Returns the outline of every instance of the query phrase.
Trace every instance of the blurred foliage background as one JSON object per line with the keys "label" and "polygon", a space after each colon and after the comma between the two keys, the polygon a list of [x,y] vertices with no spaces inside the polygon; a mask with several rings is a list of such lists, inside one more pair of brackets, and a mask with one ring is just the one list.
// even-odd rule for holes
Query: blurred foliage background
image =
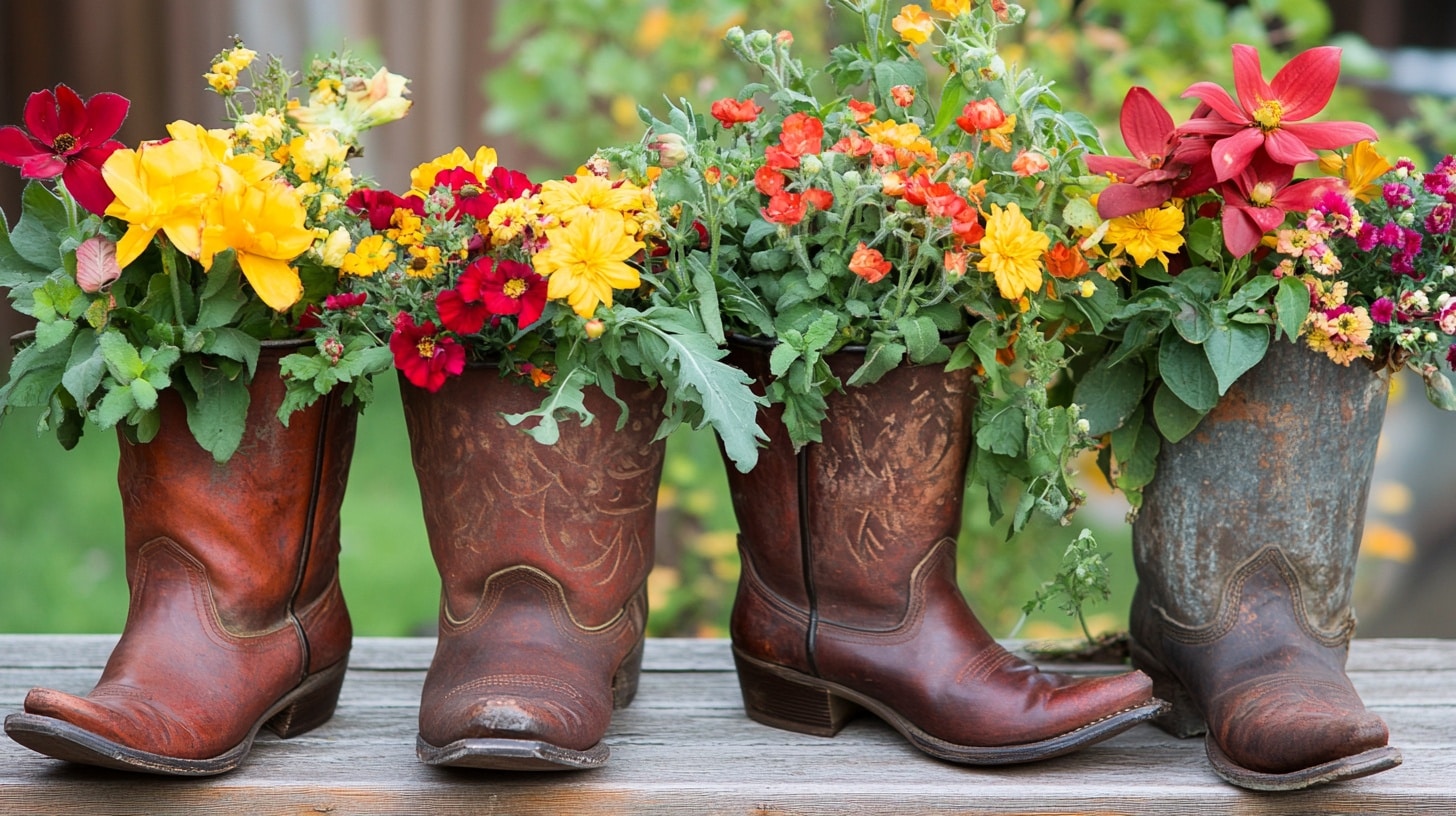
{"label": "blurred foliage background", "polygon": [[[703,110],[714,99],[735,94],[753,76],[718,44],[729,26],[793,31],[796,50],[810,62],[847,34],[824,0],[556,0],[548,3],[495,2],[469,8],[489,23],[467,35],[468,64],[489,64],[469,93],[480,97],[480,132],[504,145],[502,161],[539,174],[569,172],[597,147],[642,138],[638,104],[660,112],[666,99],[686,98]],[[1122,151],[1116,115],[1128,86],[1147,85],[1181,118],[1191,107],[1176,98],[1191,82],[1207,79],[1231,87],[1230,44],[1241,41],[1261,48],[1266,76],[1303,48],[1331,42],[1345,47],[1344,80],[1325,116],[1368,121],[1385,135],[1385,152],[1430,157],[1455,147],[1451,102],[1429,96],[1392,107],[1384,95],[1370,91],[1387,67],[1380,53],[1353,33],[1336,33],[1330,5],[1322,0],[1028,0],[1029,16],[1005,56],[1033,65],[1055,80],[1064,103],[1098,121],[1109,150]],[[30,433],[35,417],[20,413],[8,417],[0,431],[0,632],[119,632],[126,610],[114,439],[94,432],[72,453]],[[439,585],[427,548],[396,390],[387,386],[365,415],[344,510],[342,578],[359,635],[432,635]],[[652,635],[724,636],[737,575],[736,527],[715,442],[706,434],[683,431],[672,437],[660,495],[657,566],[649,582]],[[988,522],[983,502],[967,501],[960,564],[962,584],[988,628],[997,636],[1072,637],[1078,625],[1051,604],[1017,631],[1022,606],[1057,572],[1064,551],[1082,525],[1094,529],[1112,571],[1112,598],[1087,610],[1093,631],[1122,629],[1134,582],[1122,502],[1108,494],[1089,462],[1085,482],[1094,499],[1070,530],[1042,523],[1013,541]],[[1410,490],[1377,490],[1362,583],[1367,604],[1398,591],[1391,566],[1410,562],[1416,552],[1409,533],[1381,519],[1410,511]],[[379,40],[355,29],[351,46],[383,57],[393,69],[421,79]],[[341,45],[324,26],[299,48],[325,54]],[[411,146],[409,164],[450,149],[448,142],[432,152]],[[0,121],[19,119],[19,100],[12,98]],[[343,1],[310,0],[297,6],[333,8]],[[389,169],[381,164],[380,180],[398,186]],[[251,34],[249,46],[278,51]],[[411,118],[439,116],[418,105]],[[403,145],[389,142],[382,151],[393,156]]]}

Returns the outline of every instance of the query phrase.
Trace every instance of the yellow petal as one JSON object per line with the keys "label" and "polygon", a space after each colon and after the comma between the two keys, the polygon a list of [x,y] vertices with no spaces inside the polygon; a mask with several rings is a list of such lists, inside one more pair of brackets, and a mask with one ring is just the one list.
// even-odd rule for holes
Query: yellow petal
{"label": "yellow petal", "polygon": [[141,254],[147,248],[156,232],[156,228],[148,228],[137,224],[133,224],[128,227],[127,231],[117,243],[116,254],[116,260],[119,267],[125,268]]}
{"label": "yellow petal", "polygon": [[246,253],[239,253],[237,259],[244,275],[262,300],[275,311],[283,312],[299,300],[303,292],[303,286],[297,273],[287,262]]}

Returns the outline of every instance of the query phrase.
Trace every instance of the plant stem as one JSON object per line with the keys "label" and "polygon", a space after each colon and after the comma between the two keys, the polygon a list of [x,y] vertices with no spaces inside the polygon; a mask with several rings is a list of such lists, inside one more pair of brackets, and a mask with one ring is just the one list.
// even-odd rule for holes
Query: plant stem
{"label": "plant stem", "polygon": [[161,253],[165,274],[168,275],[174,309],[176,325],[185,325],[186,318],[184,314],[177,266],[172,246],[163,239],[161,249]]}

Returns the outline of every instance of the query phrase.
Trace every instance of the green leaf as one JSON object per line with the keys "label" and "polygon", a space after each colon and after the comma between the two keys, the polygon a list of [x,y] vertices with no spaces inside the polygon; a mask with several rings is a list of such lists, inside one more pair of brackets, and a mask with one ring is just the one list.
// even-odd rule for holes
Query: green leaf
{"label": "green leaf", "polygon": [[1169,442],[1176,442],[1184,438],[1196,428],[1206,413],[1192,408],[1178,398],[1166,384],[1161,384],[1157,391],[1153,403],[1153,416],[1159,430]]}
{"label": "green leaf", "polygon": [[[1129,427],[1113,435],[1114,456],[1118,459],[1116,486],[1125,493],[1134,493],[1140,496],[1142,488],[1151,482],[1156,470],[1157,458],[1161,448],[1161,439],[1158,431],[1149,423],[1140,422],[1134,427]],[[1117,450],[1122,450],[1122,455],[1118,455]],[[1123,436],[1119,439],[1120,432]]]}
{"label": "green leaf", "polygon": [[721,344],[725,342],[725,337],[716,283],[712,274],[704,262],[691,263],[692,275],[691,279],[699,314],[706,332],[715,343]]}
{"label": "green leaf", "polygon": [[1221,231],[1216,223],[1211,219],[1199,218],[1188,228],[1188,247],[1190,254],[1200,259],[1212,262],[1218,262],[1221,257],[1223,249]]}
{"label": "green leaf", "polygon": [[782,377],[792,363],[800,357],[800,351],[788,343],[782,342],[775,345],[770,355],[770,373],[775,377]]}
{"label": "green leaf", "polygon": [[1073,400],[1082,406],[1081,417],[1089,423],[1089,435],[1100,436],[1121,427],[1141,403],[1145,389],[1146,369],[1138,359],[1130,359],[1115,364],[1105,357],[1082,377],[1074,389]]}
{"label": "green leaf", "polygon": [[804,333],[804,341],[803,350],[811,352],[818,352],[824,348],[833,340],[838,328],[838,316],[832,312],[826,311],[816,318]]}
{"label": "green leaf", "polygon": [[1187,342],[1196,344],[1205,342],[1214,330],[1214,322],[1207,303],[1200,301],[1192,301],[1179,298],[1177,302],[1180,310],[1172,316],[1172,325],[1178,333]]}
{"label": "green leaf", "polygon": [[540,444],[554,445],[560,438],[559,420],[567,414],[575,414],[584,426],[589,425],[594,418],[585,405],[583,388],[591,379],[590,373],[579,367],[555,379],[540,405],[534,410],[516,414],[502,414],[503,418],[511,425],[516,426],[533,417],[539,421],[532,427],[523,430]]}
{"label": "green leaf", "polygon": [[12,243],[9,231],[5,227],[8,222],[3,211],[0,211],[0,287],[11,288],[26,284],[38,283],[51,273],[51,268],[32,263],[19,253]]}
{"label": "green leaf", "polygon": [[726,353],[702,333],[681,334],[667,333],[662,336],[670,349],[660,369],[670,397],[681,398],[702,408],[702,419],[695,427],[710,424],[718,435],[725,453],[740,472],[748,472],[757,463],[757,442],[768,437],[756,424],[759,406],[766,403],[750,389],[752,379],[741,370],[722,362],[720,358]]}
{"label": "green leaf", "polygon": [[1217,327],[1203,347],[1207,358],[1217,379],[1219,396],[1224,395],[1236,379],[1263,359],[1269,347],[1270,333],[1267,327],[1240,323],[1230,323],[1225,326]]}
{"label": "green leaf", "polygon": [[751,222],[745,232],[742,242],[743,247],[753,247],[763,239],[778,232],[778,225],[760,218]]}
{"label": "green leaf", "polygon": [[218,255],[206,276],[206,283],[199,304],[195,328],[202,329],[225,327],[230,324],[248,301],[243,292],[237,264],[233,262],[232,249]]}
{"label": "green leaf", "polygon": [[1195,410],[1208,411],[1216,405],[1220,394],[1216,376],[1202,347],[1185,342],[1174,332],[1164,332],[1159,348],[1159,373],[1164,383],[1186,404]]}
{"label": "green leaf", "polygon": [[903,337],[911,361],[918,364],[930,362],[935,356],[946,354],[946,349],[940,341],[939,331],[934,321],[926,316],[903,317],[895,324]]}
{"label": "green leaf", "polygon": [[1259,300],[1269,291],[1279,285],[1280,280],[1270,275],[1259,275],[1241,286],[1233,293],[1228,302],[1227,310],[1231,315],[1251,307],[1256,307]]}
{"label": "green leaf", "polygon": [[62,378],[62,384],[80,406],[88,405],[91,396],[100,385],[107,370],[103,354],[96,336],[94,332],[82,332],[76,336],[75,341],[72,345],[65,373]]}
{"label": "green leaf", "polygon": [[212,332],[212,336],[202,347],[201,352],[215,355],[246,364],[250,379],[255,374],[257,361],[261,351],[261,344],[257,339],[240,330],[232,328],[217,328]]}
{"label": "green leaf", "polygon": [[54,320],[37,322],[35,329],[35,344],[43,349],[59,345],[71,336],[76,328],[76,324],[68,319],[58,319]]}
{"label": "green leaf", "polygon": [[10,235],[10,243],[15,252],[31,264],[47,270],[61,269],[63,263],[60,248],[63,232],[67,231],[69,224],[64,205],[58,197],[38,181],[31,181],[22,192],[22,216]]}
{"label": "green leaf", "polygon": [[977,426],[975,441],[978,446],[988,451],[1007,456],[1021,456],[1024,450],[1027,433],[1025,411],[1014,405],[1008,405],[989,415],[981,418]]}
{"label": "green leaf", "polygon": [[138,352],[119,331],[106,331],[101,334],[99,342],[105,362],[113,377],[122,385],[129,385],[131,381],[144,373],[146,366]]}
{"label": "green leaf", "polygon": [[136,378],[130,385],[132,395],[138,407],[144,410],[151,410],[156,407],[158,398],[158,390],[152,383],[143,378]]}
{"label": "green leaf", "polygon": [[250,400],[248,385],[240,378],[229,379],[220,370],[192,364],[196,358],[190,358],[184,370],[192,389],[178,389],[183,396],[189,429],[199,446],[211,453],[217,462],[226,462],[236,450],[241,441],[245,427]]}
{"label": "green leaf", "polygon": [[128,384],[110,388],[98,405],[90,414],[91,420],[104,430],[114,427],[124,419],[137,407],[132,390]]}
{"label": "green leaf", "polygon": [[1281,333],[1291,340],[1297,338],[1311,308],[1309,290],[1301,279],[1291,276],[1281,280],[1275,298],[1275,307],[1277,318],[1277,324]]}
{"label": "green leaf", "polygon": [[9,407],[37,407],[49,405],[64,374],[69,354],[68,348],[63,345],[43,349],[32,343],[21,350],[12,358],[8,381],[0,390],[0,413]]}
{"label": "green leaf", "polygon": [[853,387],[874,383],[891,370],[899,366],[905,355],[907,349],[903,344],[877,339],[872,340],[866,351],[864,363],[847,379],[846,386]]}

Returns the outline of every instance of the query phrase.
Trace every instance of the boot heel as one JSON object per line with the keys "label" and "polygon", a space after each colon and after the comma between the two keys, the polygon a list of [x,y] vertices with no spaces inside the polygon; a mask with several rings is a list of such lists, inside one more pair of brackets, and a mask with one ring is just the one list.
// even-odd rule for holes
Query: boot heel
{"label": "boot heel", "polygon": [[636,645],[619,666],[612,679],[613,709],[621,709],[629,706],[634,699],[638,688],[644,649],[645,639],[639,639]]}
{"label": "boot heel", "polygon": [[1154,696],[1170,704],[1164,711],[1152,720],[1153,724],[1176,737],[1185,738],[1206,734],[1206,723],[1186,686],[1149,653],[1134,640],[1129,643],[1132,666],[1148,675],[1152,679]]}
{"label": "boot heel", "polygon": [[348,660],[344,660],[304,681],[294,700],[265,723],[265,727],[277,734],[280,738],[287,739],[310,731],[326,723],[334,714],[345,675]]}
{"label": "boot heel", "polygon": [[779,669],[743,656],[735,650],[734,657],[746,713],[751,719],[766,725],[791,731],[825,737],[835,736],[860,709],[857,704],[836,696],[832,692],[787,676],[788,670]]}

